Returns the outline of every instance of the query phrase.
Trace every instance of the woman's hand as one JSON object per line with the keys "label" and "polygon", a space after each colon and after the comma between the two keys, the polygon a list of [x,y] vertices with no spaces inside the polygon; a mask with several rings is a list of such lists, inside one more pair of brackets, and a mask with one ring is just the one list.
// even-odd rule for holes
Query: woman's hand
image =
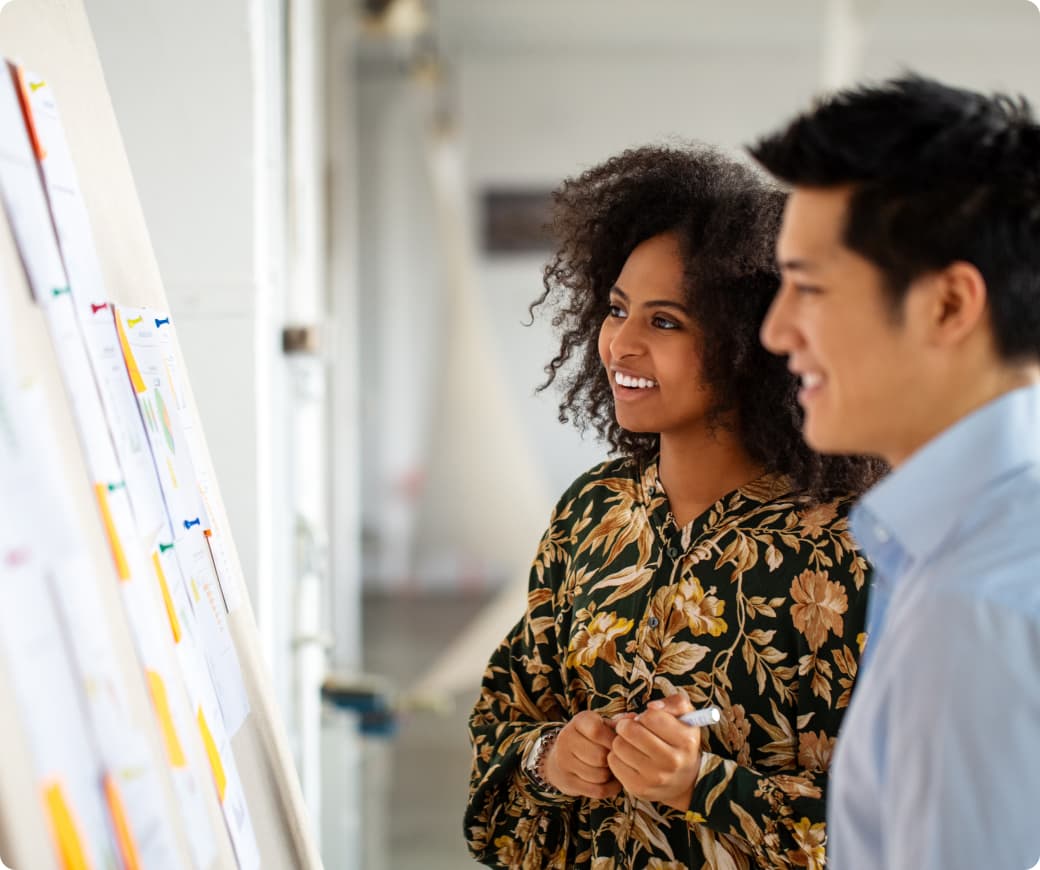
{"label": "woman's hand", "polygon": [[700,729],[685,725],[676,717],[693,709],[685,693],[677,693],[665,699],[652,701],[639,717],[620,719],[616,724],[614,741],[606,759],[609,769],[627,792],[637,797],[661,803],[683,812],[688,809],[700,766]]}
{"label": "woman's hand", "polygon": [[560,732],[550,749],[544,763],[543,774],[544,779],[565,794],[600,799],[613,797],[621,791],[621,785],[614,777],[607,764],[607,756],[615,739],[614,722],[592,711],[584,711],[575,716]]}

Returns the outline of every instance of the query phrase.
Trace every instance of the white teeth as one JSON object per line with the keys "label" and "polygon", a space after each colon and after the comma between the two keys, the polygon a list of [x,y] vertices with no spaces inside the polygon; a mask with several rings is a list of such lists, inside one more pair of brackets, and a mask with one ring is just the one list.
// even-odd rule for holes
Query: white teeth
{"label": "white teeth", "polygon": [[801,376],[802,386],[807,389],[811,389],[818,386],[822,383],[823,379],[822,375],[818,373],[803,373]]}
{"label": "white teeth", "polygon": [[631,377],[620,372],[615,372],[615,382],[623,387],[644,389],[658,386],[656,381],[650,379]]}

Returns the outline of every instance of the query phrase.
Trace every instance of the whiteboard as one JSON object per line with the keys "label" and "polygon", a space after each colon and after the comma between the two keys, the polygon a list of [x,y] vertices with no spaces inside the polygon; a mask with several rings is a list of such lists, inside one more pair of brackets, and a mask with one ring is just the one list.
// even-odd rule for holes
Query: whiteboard
{"label": "whiteboard", "polygon": [[[119,305],[168,311],[167,302],[82,0],[16,0],[0,8],[0,54],[45,76],[57,99],[111,300]],[[162,736],[155,721],[118,590],[118,581],[42,311],[33,303],[7,218],[0,214],[0,316],[10,319],[18,376],[42,392],[61,458],[61,473],[78,523],[85,533],[90,558],[100,580],[99,597],[129,691],[130,709],[160,770],[164,770]],[[243,603],[228,616],[252,712],[231,742],[264,868],[321,868],[321,863],[310,827],[290,753],[261,653],[253,616],[244,588],[240,590]],[[5,761],[0,767],[0,854],[14,870],[58,868],[42,806],[36,794],[29,739],[15,711],[15,692],[8,669],[0,665],[0,743]],[[235,868],[237,864],[214,788],[203,788],[216,854],[211,867]],[[178,822],[175,840],[182,866],[191,867],[190,833]],[[213,485],[208,505],[215,523],[229,529],[218,487]],[[185,747],[192,767],[208,777],[203,748],[198,740]],[[179,815],[173,785],[166,777],[161,789],[171,817]],[[201,461],[210,481],[215,480],[204,438]],[[239,574],[237,555],[230,540],[227,551]],[[187,402],[195,407],[189,384]]]}

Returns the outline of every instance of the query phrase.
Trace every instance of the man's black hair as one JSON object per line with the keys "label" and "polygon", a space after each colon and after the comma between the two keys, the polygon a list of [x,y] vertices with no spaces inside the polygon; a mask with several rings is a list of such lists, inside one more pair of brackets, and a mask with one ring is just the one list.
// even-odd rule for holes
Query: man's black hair
{"label": "man's black hair", "polygon": [[960,260],[976,266],[986,282],[991,321],[999,352],[1005,359],[1040,358],[1040,129],[1025,98],[980,94],[912,74],[878,84],[853,88],[825,97],[783,129],[761,139],[748,149],[753,157],[772,174],[791,186],[828,188],[849,185],[852,189],[843,240],[847,247],[874,263],[884,274],[888,291],[898,303],[916,278]]}

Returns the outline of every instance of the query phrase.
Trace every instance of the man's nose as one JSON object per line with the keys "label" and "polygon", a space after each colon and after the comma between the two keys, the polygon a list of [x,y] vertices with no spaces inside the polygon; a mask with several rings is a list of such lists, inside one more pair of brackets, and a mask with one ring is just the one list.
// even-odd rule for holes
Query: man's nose
{"label": "man's nose", "polygon": [[760,341],[765,348],[772,353],[782,355],[790,353],[793,348],[793,333],[791,319],[791,292],[786,285],[782,284],[768,310],[759,332]]}

